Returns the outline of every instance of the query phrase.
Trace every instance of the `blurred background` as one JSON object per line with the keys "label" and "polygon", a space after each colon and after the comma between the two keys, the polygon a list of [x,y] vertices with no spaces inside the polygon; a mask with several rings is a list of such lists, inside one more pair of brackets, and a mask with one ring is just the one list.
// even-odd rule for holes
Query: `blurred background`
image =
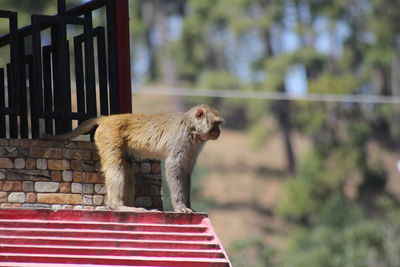
{"label": "blurred background", "polygon": [[[185,109],[197,103],[206,103],[218,109],[226,117],[220,140],[209,142],[200,156],[193,177],[193,208],[208,213],[222,242],[235,266],[400,266],[400,137],[400,1],[379,0],[297,1],[257,0],[145,0],[130,0],[133,101],[133,112],[154,113]],[[19,11],[19,26],[30,24],[29,14],[56,14],[56,0],[25,1],[1,0],[1,9]],[[170,210],[168,197],[165,189],[165,209]],[[104,14],[99,12],[96,20],[104,21]],[[70,0],[67,5],[83,2]]]}

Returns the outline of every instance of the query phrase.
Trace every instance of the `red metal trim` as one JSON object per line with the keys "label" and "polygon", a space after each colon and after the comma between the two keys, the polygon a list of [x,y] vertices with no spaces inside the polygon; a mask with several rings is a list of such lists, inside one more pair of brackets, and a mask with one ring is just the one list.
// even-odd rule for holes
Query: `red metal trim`
{"label": "red metal trim", "polygon": [[0,209],[0,266],[67,266],[79,266],[85,264],[100,266],[143,266],[222,267],[231,267],[230,262],[206,214],[196,213],[146,212],[121,212],[105,211],[61,210],[57,211],[45,210]]}
{"label": "red metal trim", "polygon": [[116,44],[117,75],[118,92],[119,106],[119,113],[132,113],[132,103],[131,80],[130,52],[129,25],[129,5],[128,0],[115,0],[115,22]]}

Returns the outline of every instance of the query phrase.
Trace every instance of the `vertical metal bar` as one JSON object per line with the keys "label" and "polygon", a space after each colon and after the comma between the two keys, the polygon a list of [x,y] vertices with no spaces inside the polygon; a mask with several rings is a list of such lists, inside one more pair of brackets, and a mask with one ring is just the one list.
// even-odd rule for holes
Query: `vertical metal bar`
{"label": "vertical metal bar", "polygon": [[110,109],[110,114],[115,114],[119,112],[118,84],[117,72],[117,68],[116,35],[116,23],[114,18],[115,16],[115,0],[107,0],[106,7],[107,29],[108,58],[109,87]]}
{"label": "vertical metal bar", "polygon": [[108,99],[107,74],[106,56],[105,35],[105,31],[104,27],[96,27],[97,45],[98,67],[98,68],[100,99],[100,113],[103,115],[109,115]]}
{"label": "vertical metal bar", "polygon": [[20,64],[19,49],[18,24],[17,17],[17,13],[12,13],[10,17],[9,24],[10,36],[11,34],[10,41],[10,54],[11,72],[13,88],[12,87],[13,94],[12,105],[16,112],[20,111],[19,110],[19,102],[18,104],[20,89],[20,85],[19,87],[21,81],[19,76]]}
{"label": "vertical metal bar", "polygon": [[58,15],[64,15],[66,10],[66,1],[64,0],[57,0],[57,11]]}
{"label": "vertical metal bar", "polygon": [[119,113],[132,113],[132,103],[131,80],[130,52],[129,25],[129,5],[128,0],[119,0],[115,2],[115,13],[114,17],[115,21],[116,36],[117,70],[118,87],[119,109]]}
{"label": "vertical metal bar", "polygon": [[32,134],[32,138],[39,138],[40,134],[39,130],[39,117],[43,110],[42,81],[42,71],[41,48],[40,25],[39,17],[32,15],[32,51],[33,49],[32,58],[32,72],[29,74],[32,78],[32,87],[30,88],[31,96],[30,100],[31,104],[31,120]]}
{"label": "vertical metal bar", "polygon": [[[59,67],[61,63],[60,62],[58,54],[59,54],[59,50],[58,48],[59,44],[57,36],[58,32],[58,31],[55,24],[51,28],[51,39],[52,47],[54,48],[51,54],[52,56],[52,69],[53,91],[53,100],[52,98],[53,111],[55,112],[59,111],[60,107],[59,106],[59,100],[62,99],[61,89],[61,81],[59,73],[60,72]],[[59,118],[55,118],[57,119],[54,119],[54,133],[59,134],[57,133],[62,133],[63,130],[62,123]]]}
{"label": "vertical metal bar", "polygon": [[[53,111],[52,107],[53,99],[52,85],[51,68],[51,53],[52,47],[50,46],[44,46],[43,49],[43,74],[44,96],[44,111],[47,112],[51,112]],[[49,118],[45,118],[45,132],[48,134],[53,134],[53,119]]]}
{"label": "vertical metal bar", "polygon": [[21,61],[20,70],[20,104],[20,134],[21,138],[28,138],[28,112],[27,107],[28,109],[27,98],[26,76],[25,48],[24,39],[24,37],[20,36],[19,39],[20,37],[19,45],[20,43],[19,56]]}
{"label": "vertical metal bar", "polygon": [[[51,32],[52,36],[52,44],[54,48],[53,59],[53,68],[54,90],[54,112],[61,112],[65,114],[71,112],[71,103],[70,80],[68,42],[66,38],[66,25],[63,21],[62,23],[58,24],[53,27]],[[59,119],[55,119],[55,133],[60,134],[72,130],[72,124],[71,120],[67,119],[61,119],[57,118]]]}
{"label": "vertical metal bar", "polygon": [[10,43],[10,64],[9,69],[7,65],[8,86],[8,90],[9,106],[11,110],[9,117],[10,135],[11,138],[18,138],[18,129],[17,114],[19,113],[20,83],[19,71],[20,69],[20,60],[18,55],[19,51],[18,24],[17,26],[17,13],[11,12],[9,19]]}
{"label": "vertical metal bar", "polygon": [[84,26],[85,42],[84,46],[85,56],[85,72],[86,94],[86,99],[87,113],[92,117],[96,117],[97,115],[96,101],[95,82],[94,54],[94,48],[92,32],[92,15],[90,11],[84,14],[85,20]]}
{"label": "vertical metal bar", "polygon": [[34,89],[34,79],[33,60],[33,56],[31,55],[27,55],[25,60],[28,67],[28,78],[29,96],[29,100],[30,98],[29,105],[30,110],[31,130],[31,134],[32,138],[37,138],[37,136],[34,136],[34,132],[33,129],[34,125],[36,122],[37,118],[33,111],[34,111],[34,101],[31,99],[35,99],[33,87]]}
{"label": "vertical metal bar", "polygon": [[[0,109],[3,108],[5,108],[5,80],[4,69],[2,68],[0,68]],[[5,138],[6,136],[6,129],[5,116],[3,112],[0,112],[0,136],[1,138]]]}
{"label": "vertical metal bar", "polygon": [[10,138],[18,138],[18,130],[17,115],[16,117],[14,106],[15,102],[13,93],[14,85],[13,74],[11,62],[6,65],[7,77],[7,82],[8,102],[8,106],[10,110],[9,116],[9,120]]}
{"label": "vertical metal bar", "polygon": [[[85,108],[85,104],[84,77],[83,62],[82,47],[83,49],[82,43],[78,37],[74,37],[74,45],[75,67],[75,71],[76,87],[77,111],[80,113],[85,113],[86,109]],[[81,120],[79,120],[80,124]]]}

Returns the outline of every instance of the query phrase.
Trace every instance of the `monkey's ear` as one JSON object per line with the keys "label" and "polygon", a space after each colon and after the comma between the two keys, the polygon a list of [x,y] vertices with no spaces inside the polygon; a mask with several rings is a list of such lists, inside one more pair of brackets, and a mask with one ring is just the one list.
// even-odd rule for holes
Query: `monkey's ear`
{"label": "monkey's ear", "polygon": [[203,109],[198,109],[196,112],[195,116],[197,119],[201,119],[204,118],[205,113]]}

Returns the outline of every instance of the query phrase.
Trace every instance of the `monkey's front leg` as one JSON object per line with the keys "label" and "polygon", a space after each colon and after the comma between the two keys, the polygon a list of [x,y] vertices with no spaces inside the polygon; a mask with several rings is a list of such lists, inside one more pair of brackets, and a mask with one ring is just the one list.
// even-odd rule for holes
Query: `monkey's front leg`
{"label": "monkey's front leg", "polygon": [[190,172],[183,162],[182,158],[176,157],[170,157],[165,160],[166,173],[166,177],[170,191],[172,204],[174,208],[174,211],[179,212],[190,213],[194,211],[191,209],[190,198],[190,193],[191,181]]}

